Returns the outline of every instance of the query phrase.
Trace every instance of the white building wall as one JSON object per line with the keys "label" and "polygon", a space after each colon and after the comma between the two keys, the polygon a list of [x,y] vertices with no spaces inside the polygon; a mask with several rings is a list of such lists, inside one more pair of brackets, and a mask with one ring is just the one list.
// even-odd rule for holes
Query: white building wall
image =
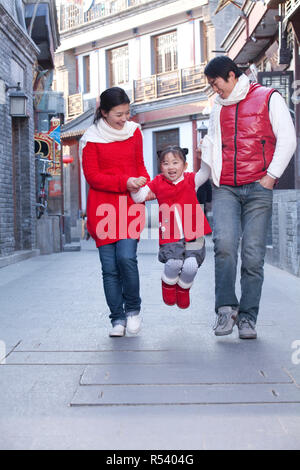
{"label": "white building wall", "polygon": [[194,50],[193,46],[194,30],[193,23],[194,22],[190,21],[177,26],[177,31],[178,53],[178,69],[182,68],[191,67],[194,65],[194,55],[193,50]]}
{"label": "white building wall", "polygon": [[195,63],[196,65],[201,63],[203,58],[202,57],[201,51],[202,43],[203,38],[200,35],[200,26],[201,20],[197,19],[199,20],[195,20],[194,26],[195,42]]}
{"label": "white building wall", "polygon": [[107,87],[107,76],[106,57],[106,50],[103,48],[98,51],[99,61],[99,75],[100,81],[99,85],[100,91],[100,95]]}
{"label": "white building wall", "polygon": [[146,78],[152,75],[152,38],[150,34],[148,34],[140,37],[141,59],[140,67],[141,71],[141,78]]}

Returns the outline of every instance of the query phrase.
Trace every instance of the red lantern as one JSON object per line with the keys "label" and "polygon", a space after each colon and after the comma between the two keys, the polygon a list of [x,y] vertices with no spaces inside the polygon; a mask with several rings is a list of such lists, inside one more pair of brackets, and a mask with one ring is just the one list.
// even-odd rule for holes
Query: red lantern
{"label": "red lantern", "polygon": [[63,158],[63,164],[69,164],[73,162],[74,158],[70,155],[64,155]]}

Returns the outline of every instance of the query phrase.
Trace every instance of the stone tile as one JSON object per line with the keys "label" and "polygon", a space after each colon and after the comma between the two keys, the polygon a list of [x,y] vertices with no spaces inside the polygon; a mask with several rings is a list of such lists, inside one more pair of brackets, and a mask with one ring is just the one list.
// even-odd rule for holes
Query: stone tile
{"label": "stone tile", "polygon": [[292,384],[238,384],[222,385],[218,384],[206,385],[186,385],[165,386],[147,385],[140,386],[134,385],[117,385],[113,386],[107,385],[97,386],[99,385],[80,386],[77,390],[71,402],[71,406],[86,406],[135,405],[170,405],[175,404],[182,405],[199,404],[197,405],[220,404],[281,403],[300,403],[300,390]]}

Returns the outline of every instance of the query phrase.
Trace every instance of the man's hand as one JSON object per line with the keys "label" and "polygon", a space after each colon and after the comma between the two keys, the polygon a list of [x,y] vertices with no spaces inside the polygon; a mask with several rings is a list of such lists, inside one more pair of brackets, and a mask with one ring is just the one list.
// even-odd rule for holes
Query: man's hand
{"label": "man's hand", "polygon": [[202,146],[203,140],[202,138],[199,142],[199,144],[196,150],[197,154],[197,158],[199,158],[200,159],[202,155]]}
{"label": "man's hand", "polygon": [[141,176],[141,177],[136,178],[134,177],[130,177],[127,181],[127,187],[128,191],[133,192],[137,192],[139,188],[143,186],[146,182],[147,180],[146,178]]}
{"label": "man's hand", "polygon": [[267,174],[258,182],[265,188],[271,190],[273,190],[274,186],[277,180],[271,177]]}

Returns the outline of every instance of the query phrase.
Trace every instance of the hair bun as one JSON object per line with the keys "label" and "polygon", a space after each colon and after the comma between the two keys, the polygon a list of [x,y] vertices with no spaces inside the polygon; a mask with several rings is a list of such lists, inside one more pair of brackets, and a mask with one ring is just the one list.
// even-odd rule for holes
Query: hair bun
{"label": "hair bun", "polygon": [[183,154],[186,155],[188,154],[189,150],[188,148],[183,148],[181,149]]}

